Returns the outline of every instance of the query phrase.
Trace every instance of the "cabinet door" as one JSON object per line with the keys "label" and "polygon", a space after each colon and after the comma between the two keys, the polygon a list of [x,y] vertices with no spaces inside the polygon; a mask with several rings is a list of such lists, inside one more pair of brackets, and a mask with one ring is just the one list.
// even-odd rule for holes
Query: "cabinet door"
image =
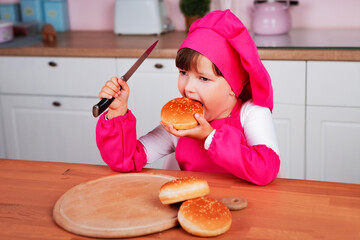
{"label": "cabinet door", "polygon": [[274,123],[279,145],[280,154],[279,154],[281,162],[280,169],[278,177],[287,178],[304,179],[305,175],[305,106],[301,106],[281,104],[276,104],[273,111],[273,115]]}
{"label": "cabinet door", "polygon": [[51,161],[99,164],[103,163],[96,145],[95,138],[95,128],[97,119],[93,118],[91,112],[91,108],[97,98],[48,97],[12,95],[2,95],[0,101],[2,104],[2,110],[6,140],[5,144],[7,152],[9,158],[19,159]]}
{"label": "cabinet door", "polygon": [[319,107],[313,106],[308,106],[307,111],[306,150],[307,148],[306,159],[306,179],[343,182],[354,183],[360,184],[360,108]]}
{"label": "cabinet door", "polygon": [[268,71],[272,81],[274,96],[274,101],[273,118],[279,146],[281,164],[278,177],[289,178],[304,179],[305,173],[305,145],[304,141],[305,137],[305,101],[306,63],[303,61],[263,61],[264,65]]}

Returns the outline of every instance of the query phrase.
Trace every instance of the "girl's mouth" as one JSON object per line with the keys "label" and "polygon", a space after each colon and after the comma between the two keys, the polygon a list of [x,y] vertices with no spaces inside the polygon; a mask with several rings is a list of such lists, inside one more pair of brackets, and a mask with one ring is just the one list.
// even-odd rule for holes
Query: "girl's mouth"
{"label": "girl's mouth", "polygon": [[186,96],[185,97],[190,99],[199,103],[203,106],[205,105],[199,100]]}
{"label": "girl's mouth", "polygon": [[203,106],[203,103],[198,100],[193,100],[199,103]]}

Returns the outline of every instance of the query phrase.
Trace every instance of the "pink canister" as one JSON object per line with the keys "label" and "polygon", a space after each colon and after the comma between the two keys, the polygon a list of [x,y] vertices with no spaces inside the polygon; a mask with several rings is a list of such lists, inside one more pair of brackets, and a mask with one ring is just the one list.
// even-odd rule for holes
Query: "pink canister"
{"label": "pink canister", "polygon": [[273,0],[274,1],[268,1],[264,3],[259,3],[254,6],[252,13],[252,29],[255,34],[266,35],[272,35],[285,34],[290,30],[291,26],[291,16],[289,12],[290,1],[286,0],[286,3],[277,2]]}
{"label": "pink canister", "polygon": [[9,41],[13,39],[13,23],[11,22],[4,21],[0,21],[0,43]]}

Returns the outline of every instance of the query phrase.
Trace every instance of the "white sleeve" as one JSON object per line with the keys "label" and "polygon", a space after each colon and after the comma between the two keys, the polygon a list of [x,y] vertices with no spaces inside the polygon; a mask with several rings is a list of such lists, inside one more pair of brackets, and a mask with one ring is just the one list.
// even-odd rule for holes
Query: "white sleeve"
{"label": "white sleeve", "polygon": [[279,152],[278,145],[275,130],[271,113],[268,108],[259,106],[254,104],[253,100],[249,100],[243,104],[240,113],[240,118],[241,124],[244,130],[245,137],[248,145],[251,146],[260,144],[265,145],[275,151],[279,156]]}
{"label": "white sleeve", "polygon": [[143,144],[147,157],[147,163],[151,163],[175,151],[178,139],[179,138],[169,133],[160,125],[154,129],[150,132],[143,136],[139,138],[139,141]]}
{"label": "white sleeve", "polygon": [[216,129],[214,129],[208,136],[205,140],[204,144],[204,148],[207,150],[208,150],[212,141],[214,134],[215,136]]}

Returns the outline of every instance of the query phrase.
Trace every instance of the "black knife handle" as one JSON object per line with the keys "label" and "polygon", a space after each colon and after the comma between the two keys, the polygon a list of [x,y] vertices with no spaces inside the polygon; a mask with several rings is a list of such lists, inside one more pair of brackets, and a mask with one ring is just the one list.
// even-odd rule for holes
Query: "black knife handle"
{"label": "black knife handle", "polygon": [[115,98],[114,97],[111,99],[104,98],[100,100],[97,104],[93,106],[92,112],[94,117],[98,117],[101,114],[108,108]]}

